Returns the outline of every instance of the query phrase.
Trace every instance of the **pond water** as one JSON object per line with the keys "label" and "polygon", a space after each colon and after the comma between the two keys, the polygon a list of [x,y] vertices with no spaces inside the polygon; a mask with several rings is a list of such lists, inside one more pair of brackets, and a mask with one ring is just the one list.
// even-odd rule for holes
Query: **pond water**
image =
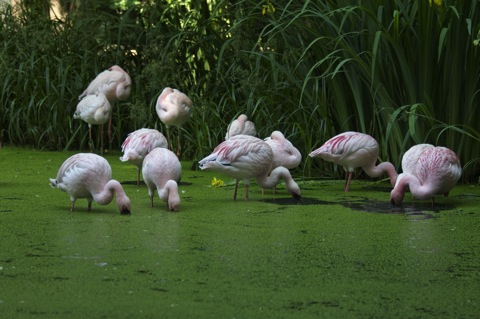
{"label": "pond water", "polygon": [[304,198],[296,203],[280,186],[276,194],[252,185],[249,201],[232,200],[233,182],[222,176],[228,186],[217,188],[210,187],[213,174],[188,170],[192,163],[186,163],[180,188],[182,201],[180,213],[167,212],[166,204],[155,198],[155,207],[151,208],[145,186],[135,187],[136,169],[118,161],[118,154],[107,155],[116,179],[121,180],[133,204],[131,216],[120,215],[113,204],[102,206],[94,204],[92,212],[86,212],[86,201],[78,200],[76,212],[70,212],[68,195],[48,186],[48,178],[54,176],[61,163],[69,154],[4,148],[0,150],[0,311],[4,318],[201,318],[477,318],[480,311],[480,235],[479,186],[457,186],[448,198],[439,197],[434,206],[429,202],[417,202],[407,196],[403,208],[392,207],[388,200],[388,185],[369,181],[354,181],[349,193],[343,193],[342,181],[299,181]]}

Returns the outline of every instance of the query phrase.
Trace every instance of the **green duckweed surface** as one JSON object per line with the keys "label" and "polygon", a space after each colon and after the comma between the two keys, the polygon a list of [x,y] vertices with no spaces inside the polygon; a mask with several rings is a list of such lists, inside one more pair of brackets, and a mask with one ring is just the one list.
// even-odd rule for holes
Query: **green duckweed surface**
{"label": "green duckweed surface", "polygon": [[[105,155],[112,167],[114,178],[121,182],[132,202],[132,215],[120,215],[114,203],[104,206],[93,204],[93,212],[86,212],[86,200],[77,201],[75,212],[70,212],[69,195],[49,187],[48,178],[53,177],[64,160],[73,153],[56,153],[6,147],[0,150],[0,312],[3,318],[364,318],[478,318],[480,310],[480,190],[478,186],[463,185],[454,188],[449,197],[437,197],[435,209],[428,203],[415,201],[407,194],[404,208],[392,208],[389,203],[389,185],[385,182],[355,180],[349,193],[343,193],[343,180],[305,180],[296,178],[302,190],[303,202],[295,203],[280,184],[276,194],[252,184],[248,203],[242,200],[243,188],[237,201],[233,201],[233,179],[213,173],[191,170],[192,162],[183,162],[183,175],[180,187],[181,210],[177,213],[167,211],[166,204],[155,198],[155,206],[151,209],[145,185],[135,186],[136,167],[118,161],[119,153]],[[215,188],[210,185],[213,177],[224,179],[226,186]]]}

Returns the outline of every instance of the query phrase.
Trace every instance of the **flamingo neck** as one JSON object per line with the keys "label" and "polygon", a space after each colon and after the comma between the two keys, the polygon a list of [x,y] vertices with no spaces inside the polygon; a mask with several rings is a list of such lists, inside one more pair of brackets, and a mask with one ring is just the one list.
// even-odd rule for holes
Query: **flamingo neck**
{"label": "flamingo neck", "polygon": [[282,178],[285,181],[286,189],[292,196],[296,197],[300,197],[300,189],[297,183],[293,179],[288,169],[284,167],[280,166],[273,170],[268,176],[264,175],[256,178],[257,183],[263,188],[269,189],[275,187]]}
{"label": "flamingo neck", "polygon": [[158,191],[159,196],[163,201],[167,201],[170,210],[178,210],[178,207],[180,202],[180,198],[178,192],[178,183],[173,180],[168,180],[163,188],[159,188]]}
{"label": "flamingo neck", "polygon": [[396,186],[395,185],[398,175],[393,165],[389,162],[383,162],[376,166],[375,165],[364,167],[363,168],[363,169],[369,176],[374,178],[379,177],[385,173],[388,175],[392,186]]}

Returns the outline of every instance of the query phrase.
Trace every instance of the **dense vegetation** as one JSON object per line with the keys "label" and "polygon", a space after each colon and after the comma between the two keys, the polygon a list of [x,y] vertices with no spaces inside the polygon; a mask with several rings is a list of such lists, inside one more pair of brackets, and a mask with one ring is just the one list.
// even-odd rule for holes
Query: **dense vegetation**
{"label": "dense vegetation", "polygon": [[480,11],[476,1],[403,0],[391,1],[326,0],[288,1],[218,0],[140,2],[122,7],[103,5],[106,1],[71,1],[62,19],[50,19],[45,8],[45,1],[33,1],[14,14],[8,5],[1,10],[0,35],[3,45],[0,49],[0,142],[54,150],[87,149],[86,124],[72,118],[80,94],[97,73],[114,64],[122,66],[134,79],[131,98],[115,107],[113,146],[118,149],[126,133],[141,127],[151,127],[165,131],[154,110],[156,98],[165,86],[175,87],[190,95],[195,105],[193,118],[184,128],[184,158],[195,160],[207,154],[222,140],[228,123],[240,113],[245,113],[255,122],[261,137],[266,137],[274,130],[281,130],[301,151],[304,157],[301,173],[307,175],[319,167],[327,175],[336,174],[336,168],[328,163],[308,158],[307,154],[332,136],[346,130],[354,130],[372,134],[381,144],[380,160],[389,160],[399,167],[402,154],[413,144],[425,142],[449,147],[457,152],[464,166],[464,181],[477,181],[480,170],[480,116],[479,105],[480,56],[477,39]]}

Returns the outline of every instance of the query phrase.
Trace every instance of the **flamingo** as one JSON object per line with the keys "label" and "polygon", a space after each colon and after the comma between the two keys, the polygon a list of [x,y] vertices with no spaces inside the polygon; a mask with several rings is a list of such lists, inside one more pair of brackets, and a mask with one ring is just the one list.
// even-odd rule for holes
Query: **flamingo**
{"label": "flamingo", "polygon": [[[256,137],[245,135],[236,135],[218,145],[210,155],[199,161],[199,165],[202,170],[211,170],[220,172],[230,176],[237,180],[242,179],[245,185],[245,200],[248,200],[248,192],[250,181],[253,177],[262,188],[273,188],[282,179],[285,181],[286,189],[296,199],[302,198],[299,186],[292,178],[288,169],[282,167],[278,167],[271,171],[273,160],[273,152],[270,146],[264,141]],[[234,196],[234,201],[236,198],[236,193],[237,189],[235,187]]]}
{"label": "flamingo", "polygon": [[142,128],[128,134],[121,147],[124,154],[120,159],[123,162],[130,162],[137,167],[137,187],[139,186],[140,180],[140,172],[143,162],[145,156],[154,149],[158,147],[163,148],[168,148],[167,141],[163,134],[154,129]]}
{"label": "flamingo", "polygon": [[429,148],[433,148],[434,146],[430,144],[418,144],[413,146],[403,155],[401,164],[403,173],[407,173],[414,174],[417,163],[420,156],[425,150]]}
{"label": "flamingo", "polygon": [[58,188],[68,193],[72,202],[71,211],[74,211],[75,201],[79,198],[86,198],[88,202],[88,211],[91,211],[92,200],[101,205],[106,205],[111,202],[116,192],[116,204],[121,214],[130,214],[131,207],[131,203],[120,183],[112,178],[112,173],[111,168],[107,160],[98,155],[90,153],[79,153],[68,158],[61,166],[57,174],[56,179],[50,179],[50,186],[53,188]]}
{"label": "flamingo", "polygon": [[414,198],[421,200],[432,199],[432,207],[434,204],[434,196],[441,194],[448,196],[449,192],[456,184],[461,176],[462,172],[460,161],[455,152],[445,147],[432,147],[427,147],[419,155],[415,166],[410,170],[399,175],[394,188],[391,192],[390,199],[392,204],[397,205],[401,205],[405,195],[406,188],[409,187],[410,191]]}
{"label": "flamingo", "polygon": [[178,128],[177,143],[177,156],[180,157],[181,149],[180,143],[181,127],[187,122],[190,117],[192,102],[190,98],[185,94],[176,89],[165,87],[156,102],[156,111],[162,123],[166,124],[167,130],[167,134],[168,144],[171,145],[170,132],[170,126],[174,126]]}
{"label": "flamingo", "polygon": [[226,134],[225,139],[226,140],[236,135],[244,135],[257,136],[257,134],[255,126],[253,122],[249,121],[247,116],[244,114],[240,114],[238,118],[233,121],[228,125]]}
{"label": "flamingo", "polygon": [[103,128],[104,124],[108,121],[111,114],[111,105],[108,100],[105,94],[101,92],[96,92],[98,93],[88,95],[83,98],[77,105],[76,110],[74,114],[74,119],[80,119],[88,123],[89,131],[89,140],[90,152],[92,152],[92,148],[93,142],[91,134],[91,128],[93,124],[97,125],[101,125],[101,152],[103,152],[103,145],[104,135]]}
{"label": "flamingo", "polygon": [[171,211],[179,211],[180,199],[178,191],[178,183],[181,177],[181,165],[176,154],[165,148],[156,148],[146,155],[144,161],[142,171],[143,177],[148,189],[149,196],[151,201],[151,205],[153,208],[153,200],[154,190],[157,189],[159,197],[164,201],[167,201],[168,209]]}
{"label": "flamingo", "polygon": [[[283,133],[279,131],[274,131],[270,136],[264,139],[267,144],[271,147],[274,155],[273,160],[272,166],[272,170],[277,167],[282,166],[288,169],[293,169],[297,167],[301,162],[302,156],[298,149],[287,139],[285,137]],[[274,186],[274,193],[276,189]]]}
{"label": "flamingo", "polygon": [[369,135],[361,133],[349,131],[340,134],[328,140],[319,148],[313,151],[308,155],[311,157],[318,157],[334,163],[343,167],[347,174],[344,192],[348,192],[351,178],[353,173],[356,168],[361,167],[369,177],[380,177],[384,172],[388,174],[393,187],[398,175],[395,170],[394,166],[389,162],[383,162],[376,166],[379,150],[379,146],[376,140]]}
{"label": "flamingo", "polygon": [[[79,101],[86,96],[100,92],[105,94],[109,102],[113,105],[118,101],[124,101],[128,99],[130,95],[132,82],[130,77],[127,72],[117,65],[113,65],[113,66],[97,75],[94,80],[91,81],[86,89],[79,97]],[[112,113],[109,117],[108,132],[109,140],[111,140]]]}

